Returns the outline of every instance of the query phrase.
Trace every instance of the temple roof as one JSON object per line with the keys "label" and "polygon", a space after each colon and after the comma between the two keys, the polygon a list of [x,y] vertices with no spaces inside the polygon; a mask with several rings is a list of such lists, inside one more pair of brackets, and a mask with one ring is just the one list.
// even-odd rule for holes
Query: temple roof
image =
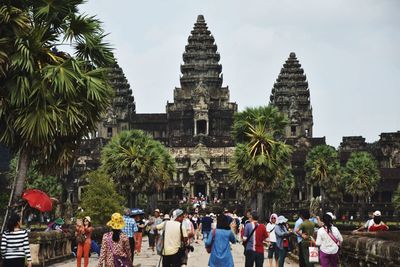
{"label": "temple roof", "polygon": [[[309,92],[307,79],[303,69],[302,70],[301,65],[294,52],[291,52],[288,58],[284,64],[276,81],[273,87],[270,98],[270,102],[278,106],[281,105],[290,105],[290,97],[294,96],[297,98],[300,96],[304,99],[297,99],[299,105],[309,105]],[[287,96],[285,98],[279,96]]]}
{"label": "temple roof", "polygon": [[222,67],[219,63],[220,58],[214,38],[208,28],[203,15],[199,15],[192,31],[188,39],[188,43],[185,48],[185,52],[183,54],[183,65],[181,65],[181,85],[183,89],[194,89],[201,80],[210,87],[222,87]]}

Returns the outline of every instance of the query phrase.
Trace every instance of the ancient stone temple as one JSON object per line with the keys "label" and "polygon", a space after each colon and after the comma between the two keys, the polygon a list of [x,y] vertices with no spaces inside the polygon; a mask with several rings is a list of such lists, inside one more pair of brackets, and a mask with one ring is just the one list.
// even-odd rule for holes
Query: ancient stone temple
{"label": "ancient stone temple", "polygon": [[[229,160],[233,154],[235,144],[230,136],[234,113],[237,112],[237,104],[230,102],[229,88],[223,85],[222,67],[214,38],[208,28],[204,18],[200,15],[194,25],[183,53],[183,63],[180,67],[181,74],[179,87],[174,88],[174,97],[172,102],[167,102],[165,113],[136,113],[134,100],[130,86],[120,67],[116,64],[110,76],[115,93],[112,105],[99,124],[98,130],[91,138],[82,140],[72,169],[63,179],[65,191],[62,199],[76,206],[86,183],[81,177],[84,172],[97,169],[100,164],[100,153],[107,140],[124,130],[133,129],[143,130],[165,145],[175,159],[177,172],[168,188],[158,194],[158,204],[160,208],[176,207],[184,197],[206,195],[211,199],[217,198],[223,206],[233,207],[239,200],[236,188],[228,182],[229,169]],[[293,51],[284,63],[271,91],[269,103],[275,106],[289,118],[289,124],[286,129],[285,139],[294,149],[291,162],[295,181],[295,189],[282,212],[291,215],[301,209],[309,209],[309,199],[320,195],[319,187],[312,187],[305,182],[306,173],[304,167],[307,155],[313,147],[326,144],[325,137],[313,137],[313,118],[309,85],[304,70]],[[382,179],[375,195],[371,197],[369,209],[380,209],[385,216],[393,216],[394,210],[390,200],[400,180],[400,132],[383,133],[377,142],[367,143],[362,136],[344,137],[339,149],[340,161],[344,166],[353,151],[367,151],[373,154],[379,163]],[[357,212],[357,203],[349,196],[345,195],[343,207],[338,214],[353,215]]]}
{"label": "ancient stone temple", "polygon": [[304,164],[308,153],[313,147],[326,144],[325,137],[313,137],[313,119],[310,98],[310,91],[308,87],[308,82],[305,73],[294,52],[291,52],[289,57],[283,65],[277,79],[272,88],[270,98],[270,103],[278,108],[278,110],[285,114],[290,121],[285,131],[285,135],[286,143],[292,145],[294,149],[292,157],[292,167],[296,185],[294,192],[291,197],[291,201],[287,205],[286,209],[289,211],[294,211],[302,208],[306,208],[310,196],[319,196],[319,189],[316,187],[311,187],[305,183],[306,172],[304,168]]}
{"label": "ancient stone temple", "polygon": [[236,199],[236,194],[226,181],[228,173],[228,162],[233,150],[234,145],[230,135],[233,119],[233,115],[237,110],[237,105],[229,101],[229,87],[223,87],[222,67],[219,63],[220,58],[214,38],[208,28],[203,16],[199,15],[189,38],[183,54],[183,63],[181,70],[180,87],[174,88],[174,102],[166,104],[166,114],[134,114],[131,128],[144,130],[166,145],[176,160],[177,166],[177,174],[170,187],[160,195],[159,201],[166,203],[176,203],[177,199],[182,199],[184,195],[189,196],[206,195],[212,198]]}
{"label": "ancient stone temple", "polygon": [[284,64],[271,92],[270,103],[276,106],[279,110],[287,115],[290,122],[286,129],[286,138],[312,137],[313,118],[312,114],[312,110],[310,102],[310,94],[307,79],[303,69],[302,70],[301,65],[296,57],[295,53],[292,52]]}

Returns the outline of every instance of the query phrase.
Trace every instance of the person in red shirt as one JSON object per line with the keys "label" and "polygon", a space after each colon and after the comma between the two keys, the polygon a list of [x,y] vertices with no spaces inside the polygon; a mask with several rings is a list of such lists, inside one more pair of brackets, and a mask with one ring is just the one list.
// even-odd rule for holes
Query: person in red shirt
{"label": "person in red shirt", "polygon": [[259,217],[256,211],[252,211],[250,217],[250,223],[246,224],[244,232],[243,240],[245,247],[245,267],[253,267],[255,262],[255,267],[262,267],[264,260],[264,242],[267,237],[268,239],[268,232],[267,232],[264,224],[258,222]]}
{"label": "person in red shirt", "polygon": [[374,216],[373,221],[373,223],[368,229],[369,232],[386,231],[390,228],[382,222],[381,217],[382,216]]}

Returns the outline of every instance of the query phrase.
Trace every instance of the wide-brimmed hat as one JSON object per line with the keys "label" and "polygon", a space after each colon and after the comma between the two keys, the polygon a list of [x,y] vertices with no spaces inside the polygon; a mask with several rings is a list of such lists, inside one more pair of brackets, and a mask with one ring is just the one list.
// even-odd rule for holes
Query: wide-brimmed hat
{"label": "wide-brimmed hat", "polygon": [[160,213],[160,210],[159,209],[155,209],[154,212],[156,212]]}
{"label": "wide-brimmed hat", "polygon": [[84,219],[85,219],[89,222],[91,222],[91,218],[89,216],[85,216]]}
{"label": "wide-brimmed hat", "polygon": [[169,214],[165,214],[164,216],[164,220],[170,220],[170,218]]}
{"label": "wide-brimmed hat", "polygon": [[111,217],[111,220],[107,222],[107,226],[111,227],[112,229],[119,230],[125,227],[125,223],[121,214],[119,213],[113,213]]}
{"label": "wide-brimmed hat", "polygon": [[285,223],[289,220],[288,219],[281,215],[281,216],[278,217],[277,222],[278,224]]}
{"label": "wide-brimmed hat", "polygon": [[53,222],[59,225],[63,225],[65,223],[63,219],[62,218],[58,218]]}

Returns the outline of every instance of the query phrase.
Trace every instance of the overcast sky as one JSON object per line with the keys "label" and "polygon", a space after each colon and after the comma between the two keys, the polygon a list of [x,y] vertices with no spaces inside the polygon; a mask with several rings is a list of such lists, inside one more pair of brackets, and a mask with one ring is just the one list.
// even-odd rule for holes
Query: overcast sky
{"label": "overcast sky", "polygon": [[150,113],[165,112],[166,101],[173,102],[173,88],[179,86],[180,65],[187,40],[198,14],[203,14],[210,30],[214,36],[220,53],[225,85],[230,86],[230,100],[239,104],[239,111],[248,106],[267,105],[273,84],[290,52],[295,52],[308,77],[314,120],[314,137],[326,136],[328,144],[338,146],[343,136],[362,135],[370,142],[378,140],[380,132],[391,132],[400,130],[400,1],[381,0],[289,1],[283,0],[263,1],[205,0],[200,1],[178,0],[141,1],[127,0],[90,0],[81,8],[84,13],[98,16],[104,23],[105,30],[110,33],[108,40],[115,47],[115,54],[133,90],[138,113]]}

